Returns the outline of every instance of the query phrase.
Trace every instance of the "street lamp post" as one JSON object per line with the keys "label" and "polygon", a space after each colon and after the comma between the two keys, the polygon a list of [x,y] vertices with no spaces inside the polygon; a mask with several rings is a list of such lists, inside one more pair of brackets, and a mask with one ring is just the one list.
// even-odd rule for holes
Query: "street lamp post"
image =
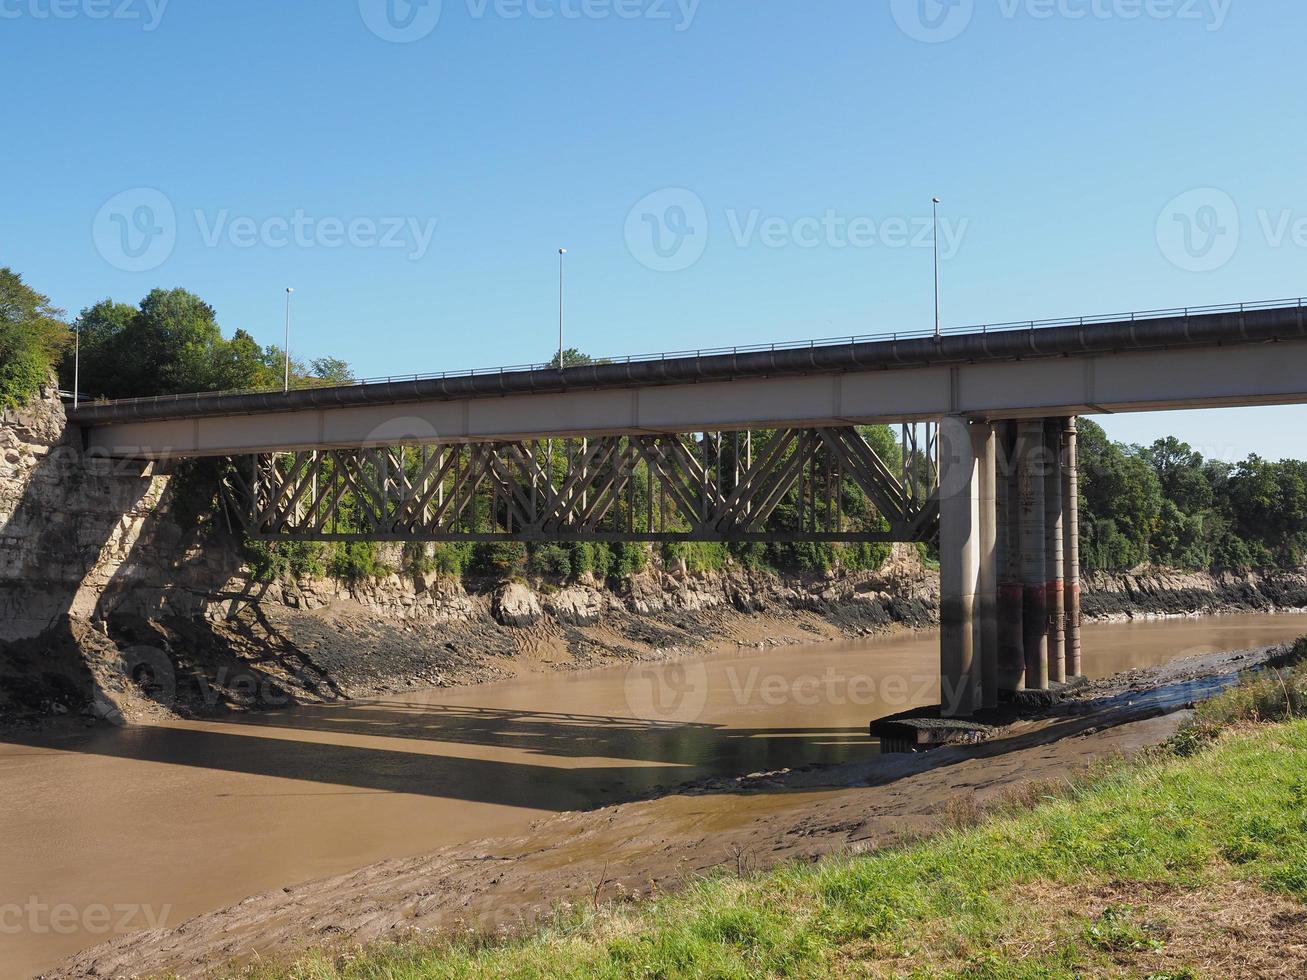
{"label": "street lamp post", "polygon": [[938,339],[941,335],[940,288],[940,270],[938,228],[938,207],[941,202],[938,197],[932,197],[933,219],[935,300],[935,335]]}
{"label": "street lamp post", "polygon": [[559,248],[559,255],[559,367],[561,372],[565,368],[564,359],[564,258],[567,253],[567,248]]}
{"label": "street lamp post", "polygon": [[294,292],[293,287],[286,287],[286,309],[284,355],[284,392],[288,393],[289,389],[290,365],[290,356],[289,352],[291,317],[291,298]]}
{"label": "street lamp post", "polygon": [[76,409],[79,404],[80,378],[80,324],[74,324],[75,344],[75,361],[73,395],[73,405]]}

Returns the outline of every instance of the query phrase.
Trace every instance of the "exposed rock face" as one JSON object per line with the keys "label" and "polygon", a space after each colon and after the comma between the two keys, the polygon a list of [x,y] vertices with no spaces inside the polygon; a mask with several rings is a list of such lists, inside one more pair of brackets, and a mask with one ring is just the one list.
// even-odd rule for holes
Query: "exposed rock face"
{"label": "exposed rock face", "polygon": [[509,583],[501,588],[495,595],[493,603],[493,610],[495,618],[506,626],[521,627],[531,627],[541,620],[542,610],[535,593],[520,583]]}
{"label": "exposed rock face", "polygon": [[1307,609],[1307,573],[1279,571],[1241,573],[1229,572],[1217,573],[1187,572],[1165,569],[1148,569],[1127,573],[1090,575],[1081,601],[1085,616],[1102,619],[1197,615],[1218,612],[1268,612]]}
{"label": "exposed rock face", "polygon": [[550,614],[561,623],[574,626],[592,626],[601,622],[608,605],[606,593],[594,588],[572,587],[560,591],[546,598],[545,607]]}

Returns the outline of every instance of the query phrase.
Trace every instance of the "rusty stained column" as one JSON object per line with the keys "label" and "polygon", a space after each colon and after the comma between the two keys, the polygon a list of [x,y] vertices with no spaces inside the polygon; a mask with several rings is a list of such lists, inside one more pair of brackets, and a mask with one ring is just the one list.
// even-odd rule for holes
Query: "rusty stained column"
{"label": "rusty stained column", "polygon": [[1062,493],[1063,503],[1063,539],[1066,672],[1069,677],[1082,677],[1080,590],[1080,555],[1078,505],[1078,437],[1077,418],[1071,417],[1063,421]]}
{"label": "rusty stained column", "polygon": [[980,685],[978,695],[978,707],[996,708],[998,701],[997,541],[998,527],[997,502],[997,437],[994,424],[987,422],[973,422],[971,426],[972,440],[978,466],[979,540],[979,567],[977,612],[980,641]]}
{"label": "rusty stained column", "polygon": [[979,705],[981,636],[977,618],[977,601],[980,588],[980,475],[970,424],[964,417],[946,417],[939,427],[939,458],[941,631],[940,635],[941,713],[944,717],[969,717]]}
{"label": "rusty stained column", "polygon": [[1061,417],[1045,419],[1046,460],[1045,508],[1046,558],[1047,578],[1045,598],[1048,618],[1048,658],[1050,682],[1057,684],[1066,682],[1064,587],[1063,575],[1064,521],[1062,474],[1062,432],[1064,421]]}
{"label": "rusty stained column", "polygon": [[1046,565],[1047,545],[1045,526],[1046,515],[1044,498],[1046,482],[1043,419],[1023,420],[1018,423],[1018,496],[1022,583],[1022,630],[1025,667],[1024,688],[1028,690],[1047,690],[1049,686],[1047,605],[1046,592],[1048,578]]}
{"label": "rusty stained column", "polygon": [[997,513],[997,528],[995,557],[997,573],[997,683],[999,691],[1014,692],[1022,688],[1025,671],[1022,619],[1023,593],[1020,534],[1020,499],[1017,475],[1017,422],[1012,419],[996,423]]}

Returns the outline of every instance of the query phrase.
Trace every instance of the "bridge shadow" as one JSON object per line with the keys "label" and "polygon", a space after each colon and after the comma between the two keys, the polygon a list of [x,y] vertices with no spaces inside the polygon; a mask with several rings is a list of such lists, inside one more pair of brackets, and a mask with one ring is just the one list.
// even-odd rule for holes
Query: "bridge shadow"
{"label": "bridge shadow", "polygon": [[[320,738],[307,737],[291,716],[272,724],[240,720],[103,730],[75,737],[7,736],[2,741],[30,747],[97,755],[109,758],[217,771],[385,793],[408,794],[551,811],[586,809],[641,797],[706,777],[783,768],[817,761],[840,762],[875,754],[874,746],[862,729],[727,729],[705,724],[666,725],[600,717],[465,710],[447,712],[435,707],[440,735],[422,741],[408,740],[400,746],[374,730],[362,736],[348,729],[360,726],[323,727]],[[248,789],[255,795],[279,795],[285,788],[253,781]],[[199,803],[210,794],[201,775],[186,789]],[[621,726],[605,734],[609,721]]]}
{"label": "bridge shadow", "polygon": [[0,721],[13,722],[58,712],[77,713],[90,707],[103,692],[81,651],[91,629],[84,621],[76,627],[71,614],[90,615],[86,581],[122,527],[123,517],[138,512],[152,485],[148,465],[87,458],[80,448],[78,432],[60,431],[62,419],[43,405],[33,405],[6,418],[12,431],[23,431],[36,463],[29,469],[19,468],[28,453],[20,448],[16,474],[23,480],[22,493],[0,528]]}
{"label": "bridge shadow", "polygon": [[[338,695],[325,671],[317,670],[295,645],[266,628],[273,641],[260,645],[247,636],[225,641],[198,615],[207,596],[229,584],[242,562],[237,542],[220,526],[206,536],[175,478],[162,488],[154,483],[165,467],[84,453],[78,428],[64,426],[61,414],[49,404],[36,403],[6,416],[7,429],[23,434],[15,469],[23,487],[17,500],[0,500],[0,726],[48,722],[52,715],[74,720],[83,715],[122,721],[118,707],[125,697],[148,711],[148,703],[219,708],[237,703],[231,686],[269,693],[277,704],[296,703],[296,692],[277,680],[278,675],[303,679],[311,702]],[[262,585],[249,584],[228,597],[231,610],[257,609]],[[176,686],[155,683],[160,656]]]}

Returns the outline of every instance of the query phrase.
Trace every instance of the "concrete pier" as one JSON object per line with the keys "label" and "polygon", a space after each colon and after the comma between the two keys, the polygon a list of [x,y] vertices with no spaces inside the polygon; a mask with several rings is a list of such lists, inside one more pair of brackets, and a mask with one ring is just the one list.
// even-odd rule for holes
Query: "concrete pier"
{"label": "concrete pier", "polygon": [[982,634],[978,618],[978,595],[981,590],[981,521],[980,512],[981,472],[969,421],[953,415],[942,420],[939,435],[941,627],[941,712],[944,717],[969,717],[980,705]]}
{"label": "concrete pier", "polygon": [[979,579],[978,612],[981,644],[980,653],[980,690],[978,699],[981,707],[992,708],[998,704],[998,685],[997,550],[998,520],[997,501],[997,435],[993,424],[972,422],[971,433],[978,464],[980,529],[979,548]]}
{"label": "concrete pier", "polygon": [[1017,455],[1017,478],[1022,580],[1022,615],[1024,662],[1025,666],[1023,684],[1026,690],[1047,690],[1049,686],[1047,602],[1047,556],[1045,492],[1046,474],[1044,421],[1038,420],[1021,420],[1018,424]]}
{"label": "concrete pier", "polygon": [[1045,445],[1045,520],[1047,580],[1045,594],[1048,636],[1047,649],[1049,681],[1055,684],[1065,683],[1066,677],[1064,592],[1064,507],[1062,469],[1062,438],[1064,421],[1060,418],[1045,419],[1044,429]]}
{"label": "concrete pier", "polygon": [[1022,687],[1025,670],[1022,618],[1023,593],[1019,528],[1020,500],[1017,472],[1017,422],[1010,420],[996,423],[997,443],[997,504],[998,528],[996,542],[996,564],[998,572],[997,603],[997,633],[998,687],[999,691],[1014,692]]}
{"label": "concrete pier", "polygon": [[1078,434],[1076,417],[1063,419],[1062,474],[1063,520],[1064,596],[1066,671],[1069,677],[1082,677],[1080,591],[1080,557],[1078,503]]}
{"label": "concrete pier", "polygon": [[961,718],[997,705],[1000,692],[1045,691],[1080,673],[1079,562],[1075,419],[1060,418],[975,423],[954,415],[942,421],[939,435],[942,718]]}

